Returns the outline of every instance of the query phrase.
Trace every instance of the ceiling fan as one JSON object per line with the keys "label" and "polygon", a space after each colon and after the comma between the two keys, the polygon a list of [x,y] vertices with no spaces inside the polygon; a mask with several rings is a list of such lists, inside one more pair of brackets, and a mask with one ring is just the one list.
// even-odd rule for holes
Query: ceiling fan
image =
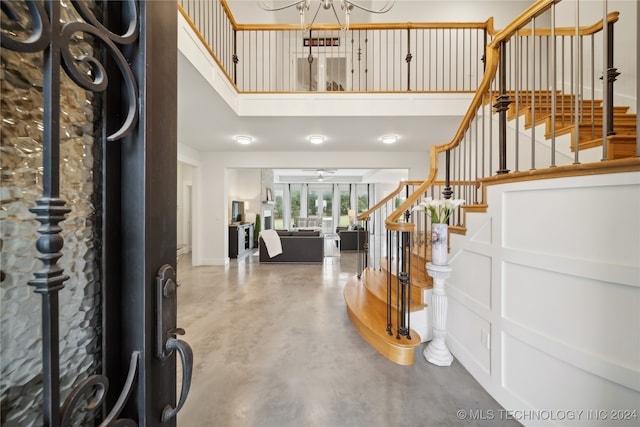
{"label": "ceiling fan", "polygon": [[336,169],[330,169],[319,168],[315,169],[303,169],[303,171],[313,171],[317,173],[317,176],[314,180],[321,182],[325,181],[325,174],[332,174],[336,172]]}
{"label": "ceiling fan", "polygon": [[329,174],[334,173],[338,170],[336,169],[330,169],[320,168],[317,168],[313,169],[301,169],[304,171],[314,171],[320,174],[329,173]]}

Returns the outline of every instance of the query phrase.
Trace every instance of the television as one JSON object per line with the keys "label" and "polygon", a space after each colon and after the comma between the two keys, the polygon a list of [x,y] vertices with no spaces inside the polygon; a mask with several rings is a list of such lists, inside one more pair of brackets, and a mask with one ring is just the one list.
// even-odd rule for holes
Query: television
{"label": "television", "polygon": [[234,223],[243,222],[245,217],[244,206],[244,202],[242,201],[232,201],[232,211],[231,222]]}

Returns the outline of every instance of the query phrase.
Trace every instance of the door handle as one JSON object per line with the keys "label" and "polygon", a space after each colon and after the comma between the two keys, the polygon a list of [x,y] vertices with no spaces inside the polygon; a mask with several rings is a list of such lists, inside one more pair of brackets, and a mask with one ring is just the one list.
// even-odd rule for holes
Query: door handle
{"label": "door handle", "polygon": [[170,357],[177,350],[182,364],[182,380],[181,393],[177,404],[175,408],[170,405],[166,405],[163,410],[161,420],[165,422],[175,416],[180,410],[186,401],[190,388],[193,370],[193,351],[187,342],[177,338],[177,336],[186,334],[184,329],[175,327],[176,321],[177,305],[176,301],[177,285],[175,270],[172,266],[165,264],[160,269],[156,277],[156,357],[163,361]]}
{"label": "door handle", "polygon": [[162,413],[162,422],[165,422],[175,416],[180,410],[186,401],[190,388],[193,369],[193,353],[191,348],[188,343],[182,340],[178,339],[174,337],[168,339],[166,345],[166,349],[169,355],[176,349],[180,357],[183,369],[182,374],[182,383],[180,397],[178,403],[174,409],[169,405],[165,406]]}

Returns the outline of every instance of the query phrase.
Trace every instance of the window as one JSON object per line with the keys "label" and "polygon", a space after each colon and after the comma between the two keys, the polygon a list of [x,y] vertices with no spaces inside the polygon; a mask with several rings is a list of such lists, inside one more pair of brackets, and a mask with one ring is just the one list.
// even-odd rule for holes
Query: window
{"label": "window", "polygon": [[339,226],[344,227],[350,225],[349,212],[352,209],[356,211],[356,215],[369,209],[370,192],[371,188],[369,184],[334,184],[322,183],[312,184],[293,183],[289,184],[274,184],[274,192],[275,204],[273,208],[274,228],[281,229],[288,229],[299,227],[297,218],[317,217],[325,221],[331,220],[334,228]]}
{"label": "window", "polygon": [[289,224],[296,224],[294,219],[301,216],[301,211],[302,189],[302,184],[290,184],[290,211]]}
{"label": "window", "polygon": [[273,228],[278,229],[284,229],[284,194],[284,186],[281,184],[274,184],[274,192],[275,204],[273,208]]}
{"label": "window", "polygon": [[307,213],[307,217],[333,218],[332,214],[333,202],[332,198],[333,194],[333,185],[319,185],[311,184],[308,189],[307,204],[308,208]]}
{"label": "window", "polygon": [[369,209],[369,184],[356,184],[357,198],[357,214],[362,213]]}
{"label": "window", "polygon": [[347,184],[339,184],[338,189],[340,198],[339,215],[339,219],[338,226],[344,227],[349,226],[350,222],[349,221],[348,212],[351,207],[351,185]]}

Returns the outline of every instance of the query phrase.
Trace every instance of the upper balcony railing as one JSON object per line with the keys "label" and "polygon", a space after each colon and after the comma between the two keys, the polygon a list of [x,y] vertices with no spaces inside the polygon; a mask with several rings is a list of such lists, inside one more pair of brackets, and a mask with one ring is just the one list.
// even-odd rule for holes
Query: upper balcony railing
{"label": "upper balcony railing", "polygon": [[407,91],[426,92],[475,92],[484,74],[485,48],[495,32],[492,19],[475,23],[392,23],[351,24],[349,31],[341,31],[337,25],[314,25],[309,32],[303,32],[298,25],[268,25],[238,24],[233,17],[225,0],[180,0],[180,9],[208,47],[212,55],[239,92],[403,92]]}

